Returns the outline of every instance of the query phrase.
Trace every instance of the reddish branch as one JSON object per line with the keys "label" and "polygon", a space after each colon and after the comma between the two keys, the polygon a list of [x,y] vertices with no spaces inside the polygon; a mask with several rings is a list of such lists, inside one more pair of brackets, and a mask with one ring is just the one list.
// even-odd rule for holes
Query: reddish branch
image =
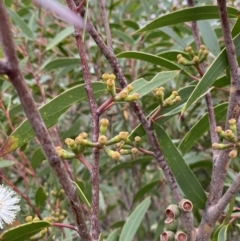
{"label": "reddish branch", "polygon": [[80,235],[83,241],[90,241],[91,239],[87,229],[82,210],[78,197],[77,193],[76,188],[72,183],[63,165],[61,160],[56,153],[55,148],[47,130],[37,108],[33,98],[24,79],[19,67],[14,45],[11,33],[10,25],[4,5],[3,1],[0,1],[0,14],[1,18],[0,31],[0,41],[3,49],[4,59],[0,61],[0,73],[8,76],[10,81],[14,87],[18,95],[25,113],[41,145],[48,160],[64,190],[67,197]]}

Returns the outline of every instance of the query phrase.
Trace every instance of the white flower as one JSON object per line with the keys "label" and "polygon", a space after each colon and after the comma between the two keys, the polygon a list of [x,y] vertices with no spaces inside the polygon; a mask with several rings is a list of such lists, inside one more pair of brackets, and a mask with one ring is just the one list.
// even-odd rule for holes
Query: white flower
{"label": "white flower", "polygon": [[19,205],[16,204],[18,204],[20,200],[18,197],[14,196],[16,193],[3,185],[0,185],[0,226],[1,230],[3,227],[3,223],[11,224],[15,219],[17,213],[20,209]]}

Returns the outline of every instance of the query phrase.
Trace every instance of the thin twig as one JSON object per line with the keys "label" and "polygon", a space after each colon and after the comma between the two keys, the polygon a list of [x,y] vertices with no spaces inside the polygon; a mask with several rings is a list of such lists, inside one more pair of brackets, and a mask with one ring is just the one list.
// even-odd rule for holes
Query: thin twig
{"label": "thin twig", "polygon": [[[82,67],[85,84],[85,88],[87,95],[91,114],[92,130],[92,141],[97,143],[99,135],[99,116],[97,111],[98,107],[95,101],[91,82],[91,78],[84,46],[82,39],[82,32],[80,27],[74,25],[75,31],[75,36]],[[91,170],[92,186],[92,205],[91,203],[92,210],[90,223],[91,223],[90,233],[92,240],[98,240],[99,236],[99,164],[100,152],[99,148],[95,147],[94,146],[92,156],[92,166]],[[74,12],[80,10],[76,6],[74,2],[70,0],[66,0],[69,8]]]}
{"label": "thin twig", "polygon": [[[229,157],[227,151],[221,151],[219,155],[215,159],[210,186],[210,192],[208,198],[206,207],[204,211],[203,217],[198,231],[197,237],[197,241],[205,241],[209,240],[210,235],[217,220],[231,199],[239,189],[240,185],[240,176],[239,174],[233,183],[222,198],[223,186],[227,171],[226,167],[229,162]],[[232,116],[235,108],[240,102],[240,70],[238,66],[236,54],[236,50],[232,39],[231,32],[229,24],[229,20],[226,7],[226,0],[218,0],[218,5],[222,28],[228,61],[230,71],[231,79],[229,102],[225,127],[228,128],[228,121]]]}
{"label": "thin twig", "polygon": [[3,52],[6,62],[7,70],[5,74],[8,75],[10,81],[16,90],[20,100],[25,113],[28,118],[31,125],[41,145],[48,160],[64,190],[67,197],[80,235],[84,241],[91,241],[91,238],[88,232],[81,207],[78,197],[76,187],[72,183],[63,165],[61,160],[56,153],[55,148],[47,130],[41,117],[31,94],[20,70],[11,33],[10,25],[9,21],[4,5],[3,1],[0,1],[0,14],[1,18],[0,31],[0,41],[2,46]]}
{"label": "thin twig", "polygon": [[108,20],[105,6],[104,0],[99,0],[100,10],[101,8],[102,19],[104,23],[105,33],[106,31],[106,36],[107,44],[108,48],[112,49],[112,40],[111,33]]}

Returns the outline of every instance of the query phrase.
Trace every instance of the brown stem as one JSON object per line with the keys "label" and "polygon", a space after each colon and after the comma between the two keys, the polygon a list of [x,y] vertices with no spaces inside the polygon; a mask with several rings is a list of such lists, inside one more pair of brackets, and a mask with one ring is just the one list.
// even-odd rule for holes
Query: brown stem
{"label": "brown stem", "polygon": [[[210,192],[208,198],[207,203],[201,223],[199,229],[197,237],[197,241],[205,241],[209,240],[210,235],[217,220],[226,206],[230,201],[231,199],[239,189],[240,181],[240,176],[239,174],[235,180],[221,199],[223,189],[224,181],[226,176],[227,170],[226,166],[227,166],[230,160],[227,151],[221,151],[219,155],[216,158],[214,164],[211,183],[210,184]],[[228,121],[234,113],[234,109],[237,107],[240,102],[240,70],[238,66],[236,54],[236,50],[232,39],[231,34],[225,0],[218,0],[218,5],[222,28],[226,50],[229,66],[231,78],[231,83],[228,109],[226,122],[225,127],[228,128]]]}
{"label": "brown stem", "polygon": [[[97,105],[95,101],[92,88],[91,79],[90,73],[87,60],[83,42],[82,41],[82,32],[80,27],[74,25],[75,31],[75,36],[82,67],[85,84],[85,88],[88,98],[89,105],[91,114],[92,128],[92,134],[93,136],[92,141],[97,142],[99,134],[99,116],[97,110]],[[92,209],[91,218],[90,223],[91,221],[91,226],[90,233],[92,240],[98,240],[99,234],[99,164],[100,152],[99,148],[95,147],[93,148],[92,159],[91,177],[92,179]],[[69,8],[74,12],[78,11],[78,10],[74,2],[70,0],[66,0]]]}
{"label": "brown stem", "polygon": [[[0,1],[0,14],[1,18],[0,31],[0,41],[2,46],[3,52],[5,59],[5,74],[8,75],[10,81],[14,87],[18,95],[25,113],[41,145],[48,160],[64,190],[67,197],[80,235],[84,241],[91,241],[91,238],[88,232],[81,207],[78,197],[76,187],[72,183],[63,165],[61,160],[56,153],[55,148],[47,130],[41,117],[31,94],[26,84],[22,74],[19,67],[11,32],[9,20],[5,9],[3,1]],[[1,63],[0,68],[1,70]]]}
{"label": "brown stem", "polygon": [[108,48],[112,49],[112,40],[111,33],[108,20],[107,16],[106,11],[104,0],[99,0],[99,3],[101,11],[102,17],[104,24],[106,35],[107,44]]}
{"label": "brown stem", "polygon": [[83,154],[79,154],[76,156],[78,160],[80,160],[81,163],[88,169],[91,174],[92,170],[92,166],[86,159]]}

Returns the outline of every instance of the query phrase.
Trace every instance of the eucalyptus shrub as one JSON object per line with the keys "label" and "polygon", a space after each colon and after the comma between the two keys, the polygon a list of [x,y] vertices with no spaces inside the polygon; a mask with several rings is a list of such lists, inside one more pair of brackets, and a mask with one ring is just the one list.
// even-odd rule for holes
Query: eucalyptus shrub
{"label": "eucalyptus shrub", "polygon": [[239,232],[239,198],[237,194],[240,186],[239,164],[240,134],[239,120],[240,108],[240,69],[238,65],[240,34],[239,1],[153,1],[78,1],[70,0],[57,2],[48,0],[24,1],[5,0],[0,2],[0,87],[1,130],[0,167],[1,186],[0,191],[0,240],[81,240],[85,241],[178,240],[238,240]]}

